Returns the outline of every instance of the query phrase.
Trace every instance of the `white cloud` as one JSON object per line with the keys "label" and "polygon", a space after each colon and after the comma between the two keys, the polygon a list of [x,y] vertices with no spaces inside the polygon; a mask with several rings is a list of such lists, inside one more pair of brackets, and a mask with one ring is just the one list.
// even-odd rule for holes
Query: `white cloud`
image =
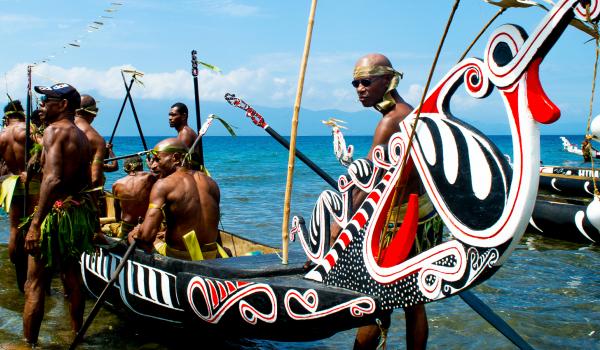
{"label": "white cloud", "polygon": [[[209,101],[223,101],[224,94],[228,92],[242,95],[257,104],[268,105],[287,103],[294,96],[295,84],[286,77],[281,77],[276,75],[264,68],[255,69],[239,68],[223,74],[218,74],[205,70],[200,70],[198,78],[201,99]],[[124,95],[124,85],[120,73],[121,69],[134,69],[131,65],[114,67],[104,70],[99,70],[83,67],[65,68],[45,63],[34,67],[33,72],[33,85],[49,85],[59,82],[65,82],[74,86],[81,92],[93,92],[101,98],[121,99]],[[189,71],[177,70],[172,72],[145,73],[141,80],[144,86],[134,85],[132,92],[133,96],[138,99],[154,99],[193,98],[193,80]],[[6,84],[9,88],[8,92],[12,94],[26,90],[26,64],[18,64],[6,73]]]}
{"label": "white cloud", "polygon": [[417,106],[420,101],[421,100],[424,89],[425,88],[421,85],[417,84],[411,84],[408,89],[404,92],[401,91],[400,94],[407,102],[413,106]]}

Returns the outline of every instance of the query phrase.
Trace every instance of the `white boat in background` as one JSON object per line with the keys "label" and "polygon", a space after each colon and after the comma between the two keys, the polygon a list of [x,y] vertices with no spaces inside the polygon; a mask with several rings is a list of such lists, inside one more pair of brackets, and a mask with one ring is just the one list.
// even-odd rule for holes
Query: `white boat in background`
{"label": "white boat in background", "polygon": [[[559,138],[562,140],[563,144],[563,149],[568,152],[571,153],[579,155],[583,155],[581,148],[581,147],[570,143],[570,142],[566,137],[562,136]],[[600,159],[600,151],[593,149],[592,148],[591,153],[591,154],[594,158],[599,159]]]}

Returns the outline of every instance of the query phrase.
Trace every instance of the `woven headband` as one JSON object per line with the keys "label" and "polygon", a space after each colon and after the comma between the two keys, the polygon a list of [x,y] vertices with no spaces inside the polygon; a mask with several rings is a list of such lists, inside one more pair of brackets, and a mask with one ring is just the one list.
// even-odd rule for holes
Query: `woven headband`
{"label": "woven headband", "polygon": [[10,115],[14,114],[18,114],[22,116],[23,117],[25,117],[25,113],[22,111],[8,111],[4,113],[4,117],[10,117]]}
{"label": "woven headband", "polygon": [[155,146],[151,151],[151,153],[155,155],[159,152],[172,153],[187,153],[188,149],[184,147],[171,145],[172,144],[166,144],[159,146],[160,145]]}
{"label": "woven headband", "polygon": [[384,94],[382,101],[376,104],[375,107],[379,112],[385,112],[389,110],[394,107],[395,103],[394,99],[391,95],[391,91],[395,89],[399,85],[399,80],[403,78],[403,73],[397,71],[390,67],[386,66],[376,65],[371,66],[359,66],[355,67],[353,75],[354,79],[358,79],[367,77],[372,76],[378,76],[393,75],[389,85]]}
{"label": "woven headband", "polygon": [[95,105],[93,106],[86,107],[84,108],[80,108],[75,111],[78,112],[85,112],[93,115],[97,115],[98,110],[99,109],[95,107]]}

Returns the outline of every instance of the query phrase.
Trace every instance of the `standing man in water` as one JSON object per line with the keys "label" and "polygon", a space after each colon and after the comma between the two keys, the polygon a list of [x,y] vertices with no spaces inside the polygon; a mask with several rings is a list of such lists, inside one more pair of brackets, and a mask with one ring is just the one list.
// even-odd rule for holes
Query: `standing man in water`
{"label": "standing man in water", "polygon": [[19,100],[15,100],[8,103],[4,108],[3,122],[5,126],[0,133],[0,158],[6,166],[8,174],[13,175],[4,180],[8,183],[3,185],[3,204],[11,206],[3,208],[9,215],[10,230],[8,248],[10,261],[15,265],[18,287],[23,293],[27,270],[27,255],[24,251],[24,243],[22,231],[19,227],[22,219],[32,213],[38,199],[41,174],[30,174],[27,203],[27,209],[24,208],[25,190],[25,179],[18,176],[26,171],[25,162],[26,126],[24,110]]}
{"label": "standing man in water", "polygon": [[[188,124],[188,108],[184,103],[178,102],[171,106],[169,113],[169,123],[170,127],[175,128],[177,132],[177,137],[186,147],[191,148],[198,135]],[[204,167],[200,163],[200,150],[198,145],[192,152],[192,159],[190,167],[193,170],[200,170],[204,171]]]}
{"label": "standing man in water", "polygon": [[85,134],[74,124],[75,112],[80,107],[81,101],[79,93],[70,84],[60,83],[49,87],[36,86],[35,91],[42,95],[41,116],[48,124],[43,133],[42,169],[43,174],[38,205],[25,238],[25,250],[29,255],[27,280],[25,284],[25,303],[23,317],[23,329],[25,338],[32,346],[36,345],[44,314],[45,290],[51,280],[47,277],[54,271],[59,271],[68,300],[72,329],[76,332],[82,326],[85,301],[79,259],[83,252],[93,252],[92,240],[95,228],[99,226],[95,202],[87,192],[92,186],[90,165],[92,161],[91,145]]}
{"label": "standing man in water", "polygon": [[178,102],[171,106],[169,113],[169,126],[177,130],[177,137],[186,147],[190,148],[194,142],[197,137],[197,133],[188,125],[188,108],[184,103]]}
{"label": "standing man in water", "polygon": [[[90,143],[92,150],[92,161],[91,168],[92,184],[94,187],[103,186],[105,181],[104,172],[105,168],[104,161],[108,152],[112,150],[112,145],[110,149],[107,149],[105,140],[91,125],[97,115],[98,111],[95,100],[92,96],[83,94],[85,95],[81,95],[81,106],[76,110],[75,119],[76,126],[84,132]],[[108,168],[109,171],[113,171],[118,169],[117,161],[113,161],[112,166]]]}
{"label": "standing man in water", "polygon": [[[372,159],[373,148],[381,144],[386,145],[393,134],[400,131],[399,123],[412,112],[413,107],[403,100],[396,89],[402,74],[393,69],[392,65],[388,58],[381,54],[375,53],[360,58],[355,65],[352,84],[356,91],[359,100],[364,107],[374,107],[382,116],[376,127],[371,147],[367,158]],[[406,335],[407,349],[426,349],[428,334],[428,325],[425,306],[421,304],[404,308],[406,324]],[[356,336],[354,349],[375,349],[378,345],[378,341],[381,331],[378,325],[360,327]],[[403,190],[399,193],[404,193],[404,197],[399,198],[399,204],[407,203],[409,194],[414,193],[421,195],[425,193],[416,170],[413,166]],[[353,194],[353,209],[356,210],[367,196],[366,192],[355,190]],[[409,258],[429,248],[420,246],[417,250],[414,245]],[[391,312],[383,321],[383,328],[389,328]],[[399,227],[400,223],[394,223],[395,227]]]}

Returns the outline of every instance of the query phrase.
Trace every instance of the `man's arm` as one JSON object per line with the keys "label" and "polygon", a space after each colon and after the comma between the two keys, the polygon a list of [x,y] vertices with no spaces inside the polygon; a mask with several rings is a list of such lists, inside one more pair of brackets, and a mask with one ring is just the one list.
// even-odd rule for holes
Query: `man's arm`
{"label": "man's arm", "polygon": [[93,138],[92,145],[94,152],[91,169],[92,186],[95,187],[102,186],[104,181],[103,174],[104,161],[105,149],[105,141],[101,136],[97,135],[97,136]]}
{"label": "man's arm", "polygon": [[118,197],[118,191],[119,185],[120,184],[116,183],[112,186],[113,199],[113,203],[115,215],[115,219],[117,222],[123,219],[121,217],[121,212],[120,201]]}
{"label": "man's arm", "polygon": [[42,222],[50,210],[55,201],[59,196],[61,192],[63,184],[63,146],[65,134],[53,127],[47,127],[44,139],[43,150],[44,164],[43,169],[44,175],[41,183],[39,201],[28,232],[25,238],[25,250],[30,253],[34,253],[39,247],[39,242],[41,233],[40,228]]}
{"label": "man's arm", "polygon": [[[103,171],[106,172],[113,172],[118,170],[119,168],[118,162],[117,160],[113,160],[112,162],[106,163],[103,164]],[[115,156],[112,149],[114,145],[107,143],[105,146],[106,148],[104,156],[105,156],[104,159],[109,158],[114,158]]]}
{"label": "man's arm", "polygon": [[134,236],[138,241],[143,249],[148,252],[152,251],[153,243],[157,234],[160,230],[161,224],[164,219],[164,208],[167,202],[167,195],[169,192],[168,183],[164,180],[158,180],[152,188],[149,199],[149,206],[146,212],[145,217],[138,234]]}

